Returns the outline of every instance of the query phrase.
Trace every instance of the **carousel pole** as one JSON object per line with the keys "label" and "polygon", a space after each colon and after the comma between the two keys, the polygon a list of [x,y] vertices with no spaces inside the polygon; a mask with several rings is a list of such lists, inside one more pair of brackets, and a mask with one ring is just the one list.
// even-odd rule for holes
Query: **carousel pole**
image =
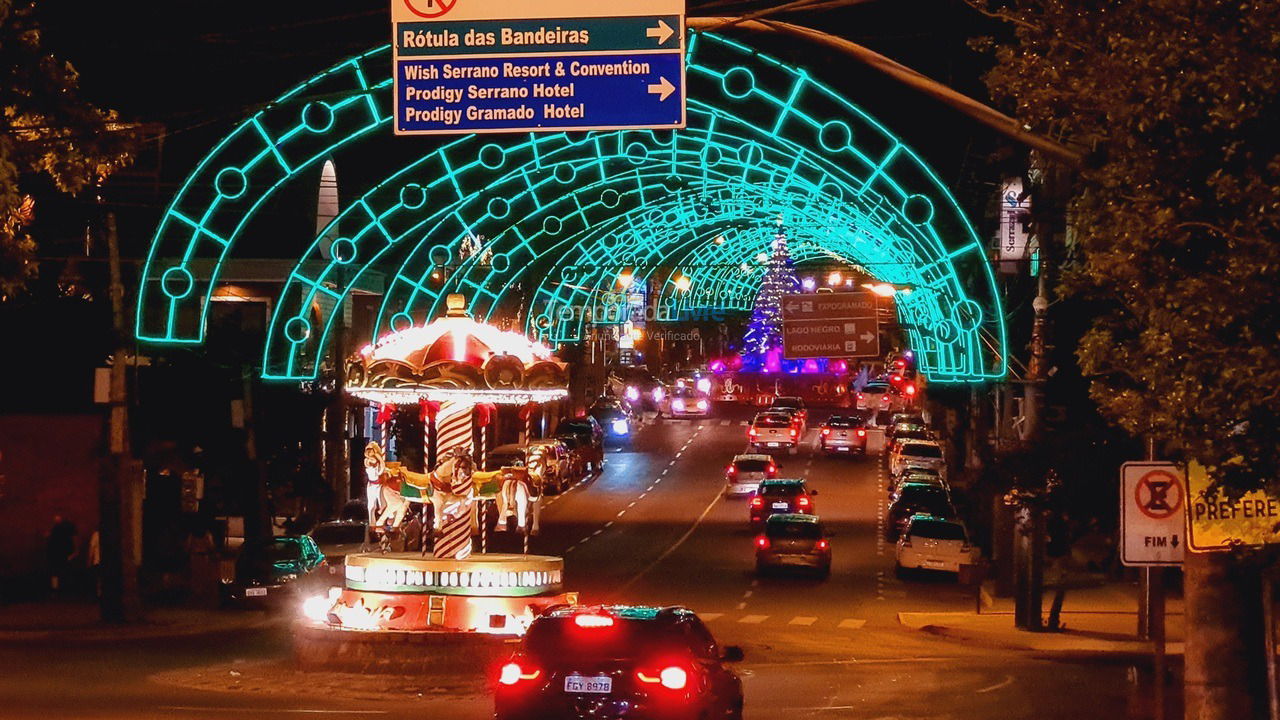
{"label": "carousel pole", "polygon": [[[450,490],[453,495],[464,498],[446,511],[441,537],[437,539],[433,553],[434,557],[464,560],[472,554],[471,525],[471,497],[473,486],[473,479],[469,475],[460,479],[455,476],[448,478],[451,485]],[[437,430],[436,449],[439,469],[439,460],[460,449],[467,454],[471,453],[472,437],[472,403],[442,402],[436,418]]]}
{"label": "carousel pole", "polygon": [[[477,406],[477,412],[479,423],[479,469],[483,471],[487,470],[488,427],[492,419],[492,408],[488,406]],[[488,514],[489,502],[484,499],[479,499],[480,507],[480,532],[481,554],[487,553],[488,524]]]}

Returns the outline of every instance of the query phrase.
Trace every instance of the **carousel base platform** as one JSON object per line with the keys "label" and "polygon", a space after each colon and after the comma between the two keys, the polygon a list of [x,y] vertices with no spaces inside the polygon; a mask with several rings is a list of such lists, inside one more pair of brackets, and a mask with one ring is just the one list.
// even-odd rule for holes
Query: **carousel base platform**
{"label": "carousel base platform", "polygon": [[503,554],[475,554],[464,560],[425,558],[416,553],[368,553],[346,556],[345,587],[331,594],[327,611],[294,625],[294,658],[301,669],[420,674],[433,671],[483,670],[511,651],[510,644],[520,636],[538,614],[555,605],[577,603],[577,593],[563,592],[563,558],[551,556]]}

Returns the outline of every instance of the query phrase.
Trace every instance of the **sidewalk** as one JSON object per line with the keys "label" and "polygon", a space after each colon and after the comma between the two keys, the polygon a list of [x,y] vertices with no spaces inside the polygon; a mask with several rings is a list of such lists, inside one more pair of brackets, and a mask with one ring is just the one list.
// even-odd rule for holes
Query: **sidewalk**
{"label": "sidewalk", "polygon": [[[902,626],[965,644],[1046,653],[1057,655],[1145,657],[1152,653],[1152,642],[1137,638],[1137,586],[1125,583],[1111,583],[1094,587],[1072,588],[1067,591],[1060,618],[1060,631],[1028,632],[1014,626],[1013,600],[1009,598],[992,598],[987,587],[983,589],[983,612],[899,612],[898,619]],[[1185,625],[1181,597],[1169,597],[1166,602],[1166,654],[1182,655]],[[1047,591],[1044,602],[1044,615],[1047,619],[1053,593]]]}
{"label": "sidewalk", "polygon": [[103,623],[99,618],[98,605],[80,600],[51,600],[42,602],[28,602],[0,605],[0,644],[9,645],[57,640],[75,643],[86,642],[105,642],[192,636],[284,626],[284,618],[261,611],[203,609],[184,607],[152,607],[145,610],[143,620],[135,624],[115,625]]}

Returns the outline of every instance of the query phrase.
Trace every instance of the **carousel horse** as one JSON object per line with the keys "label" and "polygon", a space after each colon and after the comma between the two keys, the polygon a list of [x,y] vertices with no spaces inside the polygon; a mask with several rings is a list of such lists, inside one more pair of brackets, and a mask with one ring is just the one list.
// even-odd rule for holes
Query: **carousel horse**
{"label": "carousel horse", "polygon": [[540,470],[531,463],[529,467],[506,467],[502,469],[503,479],[497,498],[498,516],[497,531],[505,531],[507,527],[507,519],[515,515],[518,530],[535,536],[540,532],[539,523],[541,499],[544,479]]}
{"label": "carousel horse", "polygon": [[[474,479],[468,496],[454,494],[452,487],[455,480],[460,481],[465,478],[473,478],[474,470],[474,461],[468,449],[463,447],[455,447],[446,452],[434,471],[427,475],[413,474],[429,478],[430,488],[430,501],[433,507],[433,529],[438,532],[442,529],[443,520],[447,510],[459,504],[469,509],[475,494]],[[476,522],[473,514],[472,523]]]}

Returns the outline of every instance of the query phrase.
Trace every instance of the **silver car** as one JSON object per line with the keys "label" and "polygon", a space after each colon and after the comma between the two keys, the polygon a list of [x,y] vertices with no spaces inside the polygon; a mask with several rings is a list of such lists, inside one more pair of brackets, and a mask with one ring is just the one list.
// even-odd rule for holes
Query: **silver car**
{"label": "silver car", "polygon": [[763,454],[740,454],[735,456],[726,469],[726,488],[725,492],[727,496],[734,496],[755,495],[761,481],[777,476],[777,465],[769,455]]}

